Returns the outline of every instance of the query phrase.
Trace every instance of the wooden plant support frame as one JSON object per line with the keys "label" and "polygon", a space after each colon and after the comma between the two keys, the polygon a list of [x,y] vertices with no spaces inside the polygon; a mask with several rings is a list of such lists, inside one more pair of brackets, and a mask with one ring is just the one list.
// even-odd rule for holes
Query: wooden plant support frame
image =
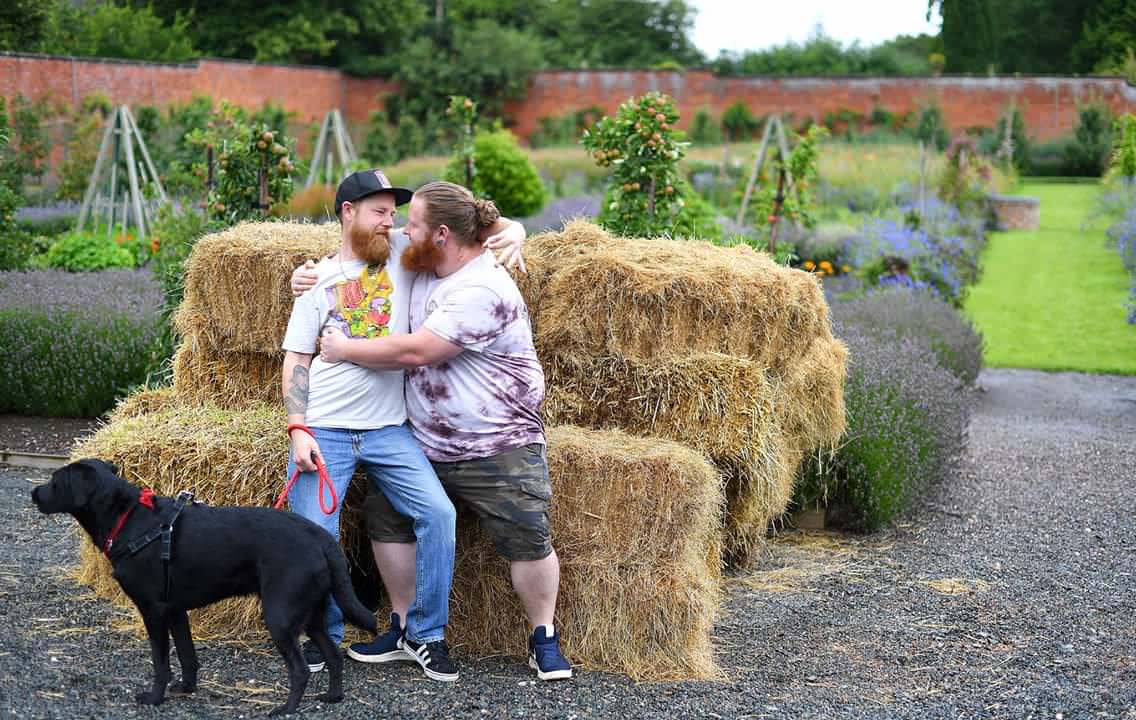
{"label": "wooden plant support frame", "polygon": [[[130,226],[132,216],[139,233],[139,239],[145,241],[150,203],[143,198],[141,188],[150,183],[156,190],[161,204],[169,201],[129,107],[122,104],[116,108],[108,118],[96,160],[84,197],[76,227],[79,231],[83,230],[89,218],[96,227],[98,215],[105,218],[109,236],[113,234],[116,216],[120,219],[123,233]],[[128,186],[122,196],[122,210],[115,212],[118,201],[118,170],[120,154],[124,152]],[[109,157],[109,195],[104,198],[101,194],[104,170],[108,164]]]}
{"label": "wooden plant support frame", "polygon": [[[776,132],[776,139],[783,163],[787,162],[790,153],[782,121],[778,115],[772,115],[765,126],[756,159],[747,183],[740,208],[735,221],[739,226],[743,223],[748,204],[765,161],[771,136]],[[794,183],[790,174],[786,173],[787,191],[792,192],[799,192]]]}
{"label": "wooden plant support frame", "polygon": [[321,127],[306,182],[305,188],[311,187],[315,182],[321,166],[326,169],[325,177],[334,177],[333,172],[337,168],[344,172],[358,157],[352,140],[347,130],[339,109],[335,108],[326,114]]}

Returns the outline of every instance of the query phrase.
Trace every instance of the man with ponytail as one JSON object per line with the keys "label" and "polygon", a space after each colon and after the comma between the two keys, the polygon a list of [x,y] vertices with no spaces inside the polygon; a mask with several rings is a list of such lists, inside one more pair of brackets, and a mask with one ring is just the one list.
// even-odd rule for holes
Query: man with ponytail
{"label": "man with ponytail", "polygon": [[[492,202],[476,199],[465,187],[437,181],[417,190],[410,204],[405,231],[412,241],[401,257],[402,266],[417,273],[411,285],[409,334],[357,340],[330,328],[321,338],[321,357],[328,362],[346,362],[376,369],[406,369],[406,405],[413,432],[451,499],[473,510],[498,552],[510,562],[511,578],[531,626],[529,663],[543,680],[570,678],[573,669],[561,653],[553,619],[559,583],[559,562],[551,542],[548,517],[551,494],[540,408],[545,394],[544,374],[535,352],[527,309],[515,282],[478,240],[501,217]],[[366,513],[376,559],[396,612],[414,601],[415,539],[406,517],[400,516],[380,492],[369,497]],[[406,637],[400,645],[421,663],[431,649]]]}
{"label": "man with ponytail", "polygon": [[[284,341],[283,389],[292,446],[287,475],[300,474],[289,496],[292,509],[339,537],[339,506],[357,466],[366,470],[373,489],[407,516],[409,536],[423,552],[409,554],[409,603],[396,605],[389,631],[352,656],[370,662],[418,660],[431,680],[453,681],[458,677],[457,667],[449,660],[444,638],[453,568],[455,510],[408,425],[402,368],[374,369],[348,363],[327,363],[318,356],[319,335],[331,328],[350,337],[373,338],[407,334],[411,286],[416,275],[399,260],[411,245],[406,233],[393,228],[397,206],[410,202],[411,190],[394,187],[380,170],[368,170],[350,174],[337,187],[335,213],[340,222],[342,239],[337,253],[299,270],[308,274],[308,290],[297,297]],[[524,243],[524,227],[501,218],[485,227],[486,243],[513,253]],[[343,639],[343,615],[333,601],[327,615],[329,633],[337,643]],[[311,671],[323,669],[325,659],[311,641],[303,649]],[[428,662],[410,655],[398,645],[402,642],[432,649]],[[335,495],[317,477],[321,463]]]}

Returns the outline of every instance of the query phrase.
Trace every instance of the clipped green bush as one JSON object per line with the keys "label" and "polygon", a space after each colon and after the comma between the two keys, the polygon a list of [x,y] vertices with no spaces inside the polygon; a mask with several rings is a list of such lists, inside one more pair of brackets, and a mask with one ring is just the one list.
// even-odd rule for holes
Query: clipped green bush
{"label": "clipped green bush", "polygon": [[[501,130],[479,134],[474,138],[474,153],[475,173],[471,189],[476,195],[493,200],[502,214],[508,217],[526,217],[538,213],[547,202],[548,193],[535,166],[509,131]],[[446,167],[444,180],[464,184],[466,168],[460,158],[454,157]]]}
{"label": "clipped green bush", "polygon": [[137,259],[133,235],[108,237],[106,232],[97,229],[93,231],[73,232],[62,235],[51,245],[46,254],[45,261],[46,266],[63,269],[72,272],[85,272],[102,270],[110,268],[135,268]]}

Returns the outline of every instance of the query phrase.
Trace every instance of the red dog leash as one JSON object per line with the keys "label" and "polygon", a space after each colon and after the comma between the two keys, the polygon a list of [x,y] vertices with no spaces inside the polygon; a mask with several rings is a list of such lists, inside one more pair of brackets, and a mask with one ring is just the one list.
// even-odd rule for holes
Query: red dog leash
{"label": "red dog leash", "polygon": [[[338,501],[335,489],[320,455],[315,455],[315,461],[319,477],[318,496],[321,509],[326,516],[335,513]],[[289,493],[301,474],[301,470],[297,468],[274,504],[275,509],[283,508]],[[298,429],[309,434],[314,438],[314,434],[306,425],[298,424],[291,424],[286,428],[289,435],[293,429]],[[331,497],[330,508],[325,503],[325,486]]]}

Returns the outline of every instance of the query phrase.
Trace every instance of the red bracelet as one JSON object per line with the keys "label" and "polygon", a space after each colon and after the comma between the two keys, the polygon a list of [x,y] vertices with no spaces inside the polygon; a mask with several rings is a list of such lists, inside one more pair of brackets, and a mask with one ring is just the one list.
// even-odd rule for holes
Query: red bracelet
{"label": "red bracelet", "polygon": [[314,438],[314,434],[310,428],[304,424],[300,423],[294,423],[287,426],[287,433],[290,437],[291,432],[296,429],[301,430]]}

